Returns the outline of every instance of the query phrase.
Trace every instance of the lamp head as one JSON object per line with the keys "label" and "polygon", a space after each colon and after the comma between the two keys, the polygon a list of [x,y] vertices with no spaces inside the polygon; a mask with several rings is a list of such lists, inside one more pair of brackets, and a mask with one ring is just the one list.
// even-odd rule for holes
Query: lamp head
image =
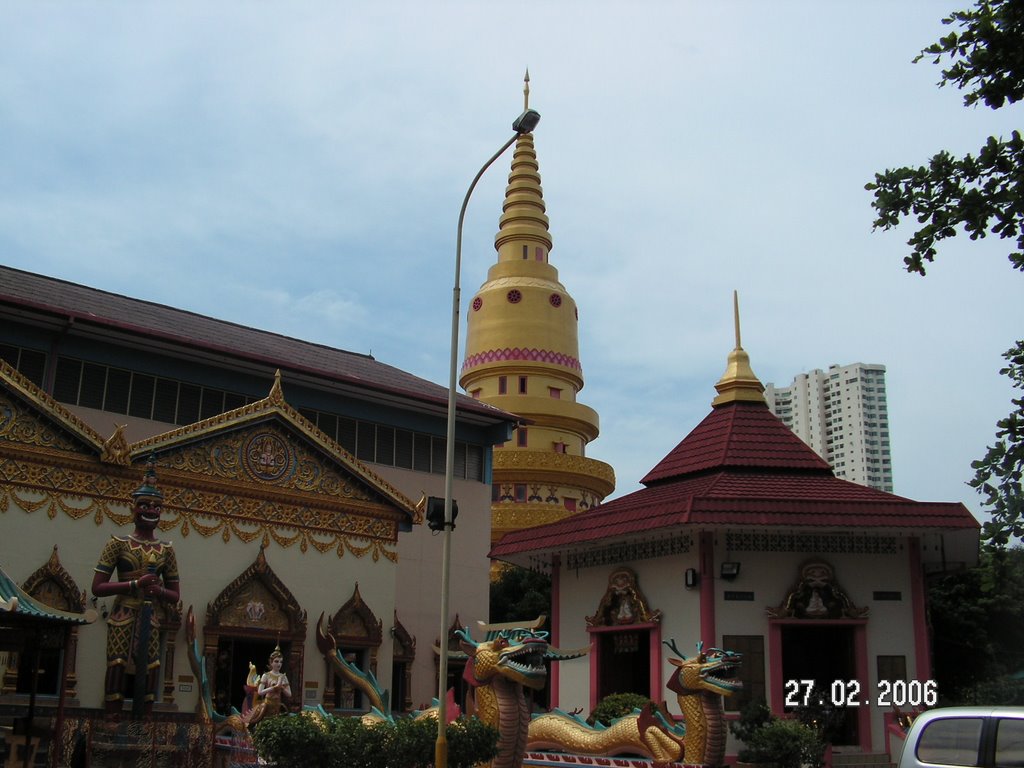
{"label": "lamp head", "polygon": [[513,130],[519,135],[530,133],[537,127],[540,119],[540,114],[535,110],[531,109],[527,109],[519,116],[515,120],[512,125]]}

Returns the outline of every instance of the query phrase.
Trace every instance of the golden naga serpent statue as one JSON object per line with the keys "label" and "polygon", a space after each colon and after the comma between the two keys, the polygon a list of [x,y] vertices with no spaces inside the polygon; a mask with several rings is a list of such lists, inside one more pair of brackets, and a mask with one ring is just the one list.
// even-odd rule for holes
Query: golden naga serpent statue
{"label": "golden naga serpent statue", "polygon": [[558,711],[536,716],[530,725],[528,743],[529,751],[555,750],[588,755],[610,755],[633,754],[648,758],[657,763],[683,762],[687,764],[717,766],[723,763],[726,740],[726,731],[721,696],[734,694],[743,685],[734,678],[740,663],[740,655],[719,649],[704,650],[699,643],[697,656],[687,659],[672,643],[665,643],[678,657],[668,659],[676,668],[666,686],[676,694],[685,722],[675,725],[666,709],[652,706],[614,721],[608,728],[595,728],[579,718]]}
{"label": "golden naga serpent statue", "polygon": [[556,750],[574,754],[610,756],[631,753],[661,763],[681,762],[715,766],[723,763],[727,733],[720,696],[734,694],[742,685],[735,677],[741,661],[739,654],[719,649],[704,650],[699,644],[697,655],[688,659],[672,644],[666,644],[678,657],[668,659],[676,668],[667,685],[676,695],[685,722],[681,725],[673,724],[666,710],[652,707],[617,720],[607,727],[593,727],[577,717],[556,711],[532,717],[524,689],[540,689],[546,682],[545,659],[558,660],[583,656],[585,649],[565,653],[547,646],[547,633],[537,631],[542,619],[525,628],[508,625],[485,625],[488,639],[476,644],[465,630],[461,632],[463,650],[469,656],[464,677],[474,688],[477,716],[499,730],[499,753],[491,768],[519,768],[527,751]]}
{"label": "golden naga serpent statue", "polygon": [[[676,725],[664,707],[650,707],[617,720],[607,727],[593,727],[578,717],[557,710],[532,717],[526,690],[540,690],[547,682],[545,661],[567,660],[585,655],[588,649],[564,651],[548,646],[546,632],[540,631],[544,616],[531,623],[481,624],[486,640],[474,642],[467,629],[459,631],[461,652],[449,654],[467,661],[464,678],[474,689],[475,715],[499,731],[499,754],[491,763],[492,768],[521,768],[526,752],[553,750],[574,754],[607,756],[633,754],[661,763],[685,762],[690,765],[720,766],[724,759],[726,732],[721,696],[734,694],[743,687],[735,677],[741,662],[740,654],[715,648],[705,651],[700,643],[696,657],[686,658],[673,643],[665,643],[677,655],[668,659],[676,668],[666,686],[675,693],[685,723]],[[321,620],[318,624],[318,647],[336,671],[365,693],[373,708],[363,719],[372,722],[388,719],[387,694],[382,693],[372,673],[366,673],[342,659]],[[436,717],[436,709],[416,713],[420,717]]]}

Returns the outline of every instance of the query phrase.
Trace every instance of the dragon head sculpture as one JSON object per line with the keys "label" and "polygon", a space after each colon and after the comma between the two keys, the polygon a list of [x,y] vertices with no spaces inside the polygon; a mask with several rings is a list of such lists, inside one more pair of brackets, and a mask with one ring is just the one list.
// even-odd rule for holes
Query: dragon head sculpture
{"label": "dragon head sculpture", "polygon": [[742,660],[741,654],[716,648],[704,651],[700,642],[697,655],[688,659],[673,645],[669,645],[679,658],[671,658],[667,660],[678,669],[673,672],[666,686],[679,696],[695,695],[705,693],[730,696],[742,689],[742,682],[735,678]]}
{"label": "dragon head sculpture", "polygon": [[468,683],[476,687],[487,685],[493,682],[496,675],[533,690],[543,689],[547,681],[547,671],[544,663],[549,649],[547,631],[517,627],[497,630],[486,640],[479,643],[474,642],[466,630],[458,632],[461,639],[460,646],[471,660],[466,666],[464,676]]}
{"label": "dragon head sculpture", "polygon": [[467,627],[459,632],[461,652],[450,654],[456,659],[465,654],[466,662],[464,678],[473,688],[475,713],[484,722],[499,730],[498,754],[491,764],[492,768],[520,768],[525,754],[532,707],[525,689],[542,689],[547,681],[546,661],[557,661],[576,658],[586,654],[588,649],[564,651],[548,646],[548,632],[541,630],[546,617],[542,616],[534,621],[519,623],[481,624],[480,628],[485,634],[484,641],[474,642]]}
{"label": "dragon head sculpture", "polygon": [[664,643],[679,657],[668,659],[676,668],[666,686],[675,693],[686,724],[686,734],[684,738],[685,763],[716,766],[723,764],[727,736],[721,696],[730,696],[742,689],[742,683],[736,678],[741,662],[741,654],[716,648],[705,651],[702,642],[697,644],[697,655],[688,659],[680,652],[672,641]]}

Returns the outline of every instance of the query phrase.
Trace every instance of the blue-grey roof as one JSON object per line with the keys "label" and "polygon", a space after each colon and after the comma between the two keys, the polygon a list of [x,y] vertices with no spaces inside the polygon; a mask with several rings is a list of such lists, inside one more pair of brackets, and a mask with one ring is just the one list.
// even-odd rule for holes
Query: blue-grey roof
{"label": "blue-grey roof", "polygon": [[0,566],[0,626],[11,622],[28,623],[35,621],[74,624],[88,624],[96,620],[94,616],[81,613],[68,612],[53,608],[39,601],[21,589]]}

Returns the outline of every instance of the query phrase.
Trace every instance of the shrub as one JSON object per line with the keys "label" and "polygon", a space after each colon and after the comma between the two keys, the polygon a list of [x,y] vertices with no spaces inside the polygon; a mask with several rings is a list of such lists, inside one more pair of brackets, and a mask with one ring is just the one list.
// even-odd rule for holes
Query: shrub
{"label": "shrub", "polygon": [[[497,756],[499,733],[497,729],[485,724],[476,717],[458,719],[447,726],[448,752],[448,765],[452,768],[469,768],[480,763],[487,763]],[[436,725],[433,730],[436,734]]]}
{"label": "shrub", "polygon": [[607,726],[614,720],[630,714],[636,710],[648,707],[653,702],[648,697],[634,693],[615,693],[607,696],[601,700],[591,713],[587,721],[592,724],[601,723]]}
{"label": "shrub", "polygon": [[389,725],[389,739],[386,750],[392,766],[407,766],[411,768],[424,768],[434,762],[437,731],[437,721],[433,719],[416,720],[409,718],[402,718]]}
{"label": "shrub", "polygon": [[753,699],[744,706],[738,720],[729,722],[729,729],[734,736],[744,743],[748,742],[756,731],[771,721],[772,715],[770,710],[763,698],[759,699]]}
{"label": "shrub", "polygon": [[[367,725],[358,718],[338,718],[328,715],[324,717],[304,714],[279,716],[260,721],[252,735],[260,757],[283,768],[425,768],[434,762],[437,731],[436,720],[403,718],[393,721]],[[447,726],[449,768],[471,768],[476,764],[490,761],[497,753],[498,731],[474,717],[460,719]]]}
{"label": "shrub", "polygon": [[804,765],[819,766],[823,764],[824,744],[813,730],[796,720],[773,718],[768,722],[754,730],[744,748],[739,752],[738,759],[744,762],[773,764],[779,768],[800,768]]}
{"label": "shrub", "polygon": [[308,715],[282,715],[264,719],[258,723],[252,735],[253,741],[259,754],[280,768],[331,768],[334,762],[331,745],[332,738],[327,733],[329,726],[325,723],[319,723]]}

